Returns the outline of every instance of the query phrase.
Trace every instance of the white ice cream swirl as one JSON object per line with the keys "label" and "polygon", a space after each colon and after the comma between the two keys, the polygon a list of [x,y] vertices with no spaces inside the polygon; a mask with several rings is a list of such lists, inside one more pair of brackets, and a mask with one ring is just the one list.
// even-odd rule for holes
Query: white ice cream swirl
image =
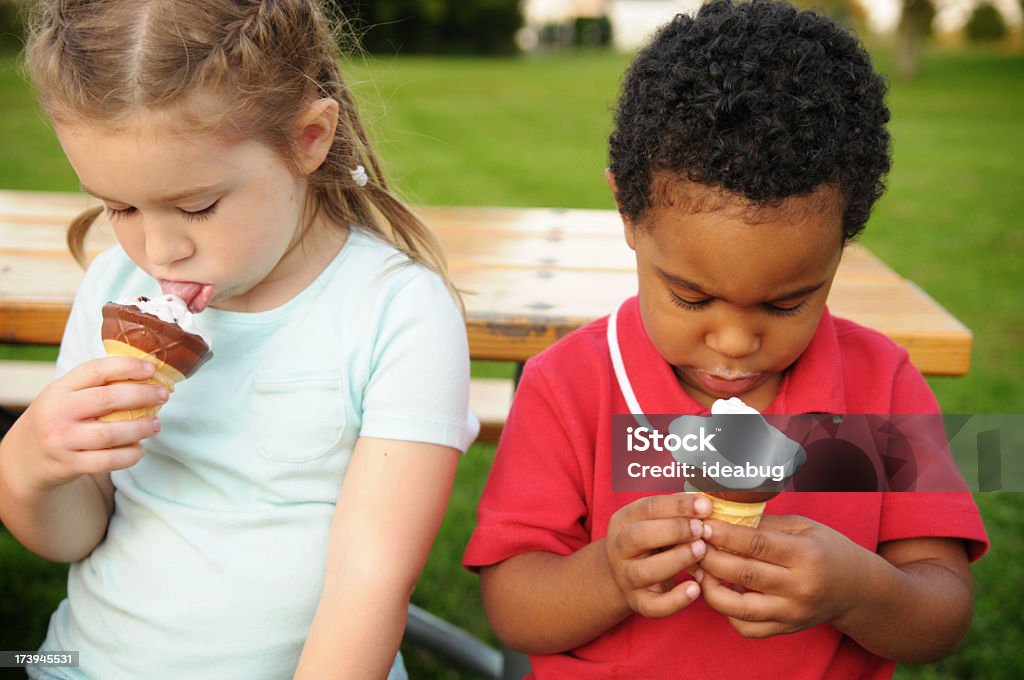
{"label": "white ice cream swirl", "polygon": [[758,411],[747,404],[737,397],[733,397],[727,400],[719,399],[714,401],[711,407],[711,412],[713,415],[736,414],[753,414],[760,415]]}
{"label": "white ice cream swirl", "polygon": [[141,312],[155,316],[166,323],[173,323],[179,326],[185,332],[200,336],[212,350],[211,340],[198,328],[193,314],[189,311],[185,302],[179,296],[169,294],[156,298],[151,298],[143,296],[122,299],[117,301],[117,304],[137,307]]}
{"label": "white ice cream swirl", "polygon": [[[782,482],[792,476],[806,460],[806,453],[802,447],[764,419],[760,413],[735,396],[727,400],[718,399],[711,405],[711,420],[698,416],[680,416],[670,423],[668,431],[685,441],[686,436],[693,437],[699,431],[706,434],[713,429],[716,433],[706,438],[719,437],[708,448],[684,450],[673,453],[677,460],[693,465],[696,470],[704,471],[706,478],[727,489],[748,490],[759,488],[768,483],[774,483],[780,491]],[[739,476],[731,472],[738,468],[748,469],[748,462],[758,474]],[[733,416],[738,415],[758,416],[757,421],[722,418],[715,420],[714,416]],[[713,469],[728,469],[730,473],[720,476],[713,473]],[[726,445],[735,450],[721,451],[715,445]]]}

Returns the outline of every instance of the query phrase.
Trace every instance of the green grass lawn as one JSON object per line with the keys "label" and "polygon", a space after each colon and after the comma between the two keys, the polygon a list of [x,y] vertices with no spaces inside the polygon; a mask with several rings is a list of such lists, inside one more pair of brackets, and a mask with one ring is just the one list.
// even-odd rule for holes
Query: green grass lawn
{"label": "green grass lawn", "polygon": [[[862,241],[903,275],[917,283],[975,332],[974,362],[967,378],[930,378],[945,412],[1024,413],[1024,302],[1022,298],[1024,186],[1024,58],[989,50],[930,53],[922,79],[891,84],[895,160],[888,193],[881,201]],[[410,201],[425,204],[541,206],[613,208],[603,177],[611,113],[627,56],[594,52],[519,59],[373,58],[346,68],[392,179]],[[899,669],[899,678],[1016,678],[1024,665],[1024,634],[1019,617],[1024,608],[1024,495],[1007,493],[977,495],[995,547],[975,568],[977,599],[975,622],[963,649],[941,665]],[[493,641],[478,601],[476,578],[459,569],[459,559],[472,527],[474,509],[488,471],[493,447],[477,444],[463,459],[444,526],[414,600],[431,611]],[[9,58],[0,59],[0,188],[74,190],[78,184]],[[62,570],[30,557],[6,533],[0,537],[0,649],[33,648],[39,641],[46,616],[63,591]],[[460,678],[413,651],[410,665],[414,677]],[[477,374],[509,374],[507,365],[475,365]]]}

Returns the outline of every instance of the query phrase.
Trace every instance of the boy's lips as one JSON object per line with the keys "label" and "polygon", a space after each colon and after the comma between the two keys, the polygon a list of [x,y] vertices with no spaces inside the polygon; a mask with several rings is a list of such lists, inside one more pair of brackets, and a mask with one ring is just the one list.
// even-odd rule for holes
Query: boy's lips
{"label": "boy's lips", "polygon": [[733,396],[739,396],[751,390],[761,377],[761,373],[747,373],[726,377],[718,374],[706,372],[698,369],[696,373],[697,377],[706,388],[715,393]]}
{"label": "boy's lips", "polygon": [[160,279],[159,282],[164,295],[172,294],[182,298],[191,313],[199,313],[207,307],[213,295],[213,286],[209,284],[202,284],[197,282],[175,281]]}

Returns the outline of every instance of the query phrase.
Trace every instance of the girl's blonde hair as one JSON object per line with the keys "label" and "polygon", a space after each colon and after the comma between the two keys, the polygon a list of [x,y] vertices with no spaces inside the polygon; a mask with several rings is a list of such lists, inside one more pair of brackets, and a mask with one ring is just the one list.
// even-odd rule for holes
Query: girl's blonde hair
{"label": "girl's blonde hair", "polygon": [[[25,62],[44,109],[55,121],[72,120],[117,126],[141,111],[184,113],[187,123],[206,132],[221,129],[226,123],[239,138],[260,138],[297,170],[290,126],[315,99],[331,97],[339,104],[339,123],[326,162],[307,178],[310,186],[309,222],[321,210],[329,220],[370,229],[441,276],[459,299],[447,275],[445,256],[437,238],[389,188],[338,65],[339,52],[326,13],[316,0],[47,0],[31,20]],[[68,244],[77,261],[85,265],[84,238],[101,209],[93,208],[78,216],[68,228]],[[188,105],[211,93],[226,107],[213,121],[192,115]],[[351,171],[364,165],[369,182],[359,187]]]}

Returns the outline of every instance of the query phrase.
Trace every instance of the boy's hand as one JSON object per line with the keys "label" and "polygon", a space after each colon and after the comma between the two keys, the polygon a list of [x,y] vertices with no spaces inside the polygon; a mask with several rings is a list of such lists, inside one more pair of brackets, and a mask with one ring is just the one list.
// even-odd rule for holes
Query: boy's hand
{"label": "boy's hand", "polygon": [[661,618],[677,613],[696,599],[700,593],[699,584],[691,579],[676,583],[680,572],[689,571],[700,578],[696,564],[706,554],[706,545],[702,539],[705,529],[701,519],[710,513],[711,505],[707,498],[691,494],[681,494],[647,496],[621,508],[611,517],[605,542],[606,556],[613,579],[633,611],[650,618]]}
{"label": "boy's hand", "polygon": [[834,620],[850,608],[856,599],[863,570],[858,567],[866,551],[843,535],[824,525],[800,516],[776,516],[766,515],[756,529],[715,521],[708,522],[711,532],[707,554],[700,564],[704,571],[701,587],[706,603],[729,618],[730,622],[744,637],[759,638],[800,631],[821,623]]}
{"label": "boy's hand", "polygon": [[143,452],[138,440],[153,436],[160,428],[158,418],[141,418],[119,422],[98,422],[96,418],[118,410],[141,408],[163,404],[169,398],[166,388],[153,385],[118,381],[145,380],[156,372],[152,365],[142,360],[126,357],[107,357],[83,363],[46,387],[14,425],[8,435],[12,460],[22,484],[29,488],[44,490],[69,482],[83,475],[107,472],[128,467],[138,462]]}

